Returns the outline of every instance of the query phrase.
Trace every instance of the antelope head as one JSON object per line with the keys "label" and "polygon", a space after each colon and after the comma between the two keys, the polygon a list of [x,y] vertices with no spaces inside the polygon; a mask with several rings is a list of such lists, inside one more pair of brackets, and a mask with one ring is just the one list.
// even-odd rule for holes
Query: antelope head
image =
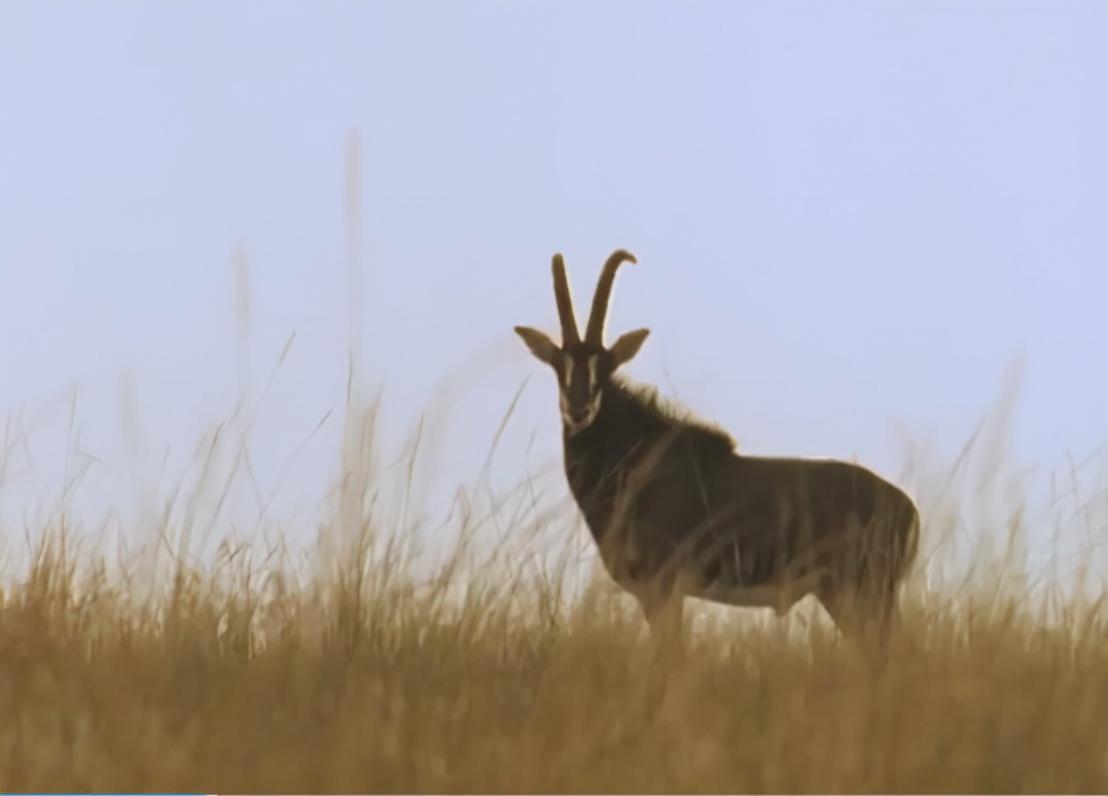
{"label": "antelope head", "polygon": [[559,385],[561,414],[568,434],[573,435],[589,427],[598,415],[606,386],[615,370],[636,355],[650,332],[644,328],[621,335],[610,348],[603,345],[604,329],[612,288],[617,270],[623,262],[636,262],[633,255],[622,249],[614,252],[604,264],[594,296],[584,341],[579,336],[565,264],[561,254],[555,254],[552,263],[555,296],[561,325],[562,343],[560,347],[541,331],[528,327],[516,326],[515,331],[523,340],[534,356],[554,369]]}

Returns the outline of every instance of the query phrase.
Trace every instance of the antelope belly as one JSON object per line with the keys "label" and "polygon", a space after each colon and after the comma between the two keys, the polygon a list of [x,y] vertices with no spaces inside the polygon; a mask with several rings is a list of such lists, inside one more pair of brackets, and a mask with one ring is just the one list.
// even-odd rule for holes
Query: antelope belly
{"label": "antelope belly", "polygon": [[738,585],[718,581],[703,587],[695,592],[693,596],[712,601],[740,607],[766,607],[781,611],[787,610],[794,603],[815,589],[818,584],[818,575],[811,573],[805,576],[787,581],[751,586]]}

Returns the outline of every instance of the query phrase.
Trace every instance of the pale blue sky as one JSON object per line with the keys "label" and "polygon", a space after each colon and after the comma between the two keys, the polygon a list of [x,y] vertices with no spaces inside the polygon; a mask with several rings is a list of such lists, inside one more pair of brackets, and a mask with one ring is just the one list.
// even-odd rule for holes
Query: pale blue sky
{"label": "pale blue sky", "polygon": [[[616,246],[632,249],[641,263],[620,275],[609,330],[654,329],[629,374],[675,388],[688,405],[727,426],[749,452],[851,457],[896,477],[903,457],[894,424],[953,453],[996,397],[1006,367],[1023,356],[1025,376],[1013,427],[1015,460],[1051,468],[1108,440],[1108,2],[580,3],[50,3],[0,4],[0,408],[26,406],[35,432],[33,477],[16,466],[0,494],[7,517],[59,478],[66,412],[56,399],[76,383],[81,446],[103,460],[88,506],[100,505],[136,479],[120,441],[120,378],[130,373],[149,462],[168,444],[183,458],[206,427],[230,412],[240,385],[234,321],[233,252],[241,245],[251,263],[251,384],[261,385],[290,332],[298,335],[254,431],[259,479],[269,486],[326,410],[342,408],[349,323],[343,220],[343,141],[356,128],[362,145],[365,366],[385,387],[389,430],[398,437],[423,407],[453,404],[450,429],[438,433],[426,476],[446,488],[474,473],[516,386],[532,374],[498,460],[499,481],[558,456],[560,437],[554,383],[510,332],[518,322],[556,330],[548,258],[564,251],[582,308],[602,259]],[[335,417],[299,458],[284,492],[293,505],[319,495],[335,474]]]}

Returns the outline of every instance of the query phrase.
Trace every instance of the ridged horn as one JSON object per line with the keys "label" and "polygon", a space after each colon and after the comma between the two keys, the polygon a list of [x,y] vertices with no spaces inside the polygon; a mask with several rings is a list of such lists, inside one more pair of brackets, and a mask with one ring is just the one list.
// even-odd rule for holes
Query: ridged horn
{"label": "ridged horn", "polygon": [[563,347],[569,344],[576,344],[580,342],[573,305],[564,259],[560,253],[556,253],[553,257],[552,266],[555,296],[561,325]]}
{"label": "ridged horn", "polygon": [[628,251],[620,249],[612,253],[605,263],[600,275],[594,296],[585,339],[586,343],[602,346],[604,330],[612,289],[616,273],[620,265],[624,262],[637,263],[636,258]]}

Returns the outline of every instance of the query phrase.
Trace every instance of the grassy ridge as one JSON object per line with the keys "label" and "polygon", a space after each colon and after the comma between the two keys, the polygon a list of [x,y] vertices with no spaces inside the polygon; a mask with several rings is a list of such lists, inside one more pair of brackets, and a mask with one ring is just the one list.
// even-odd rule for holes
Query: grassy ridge
{"label": "grassy ridge", "polygon": [[[484,486],[457,500],[454,548],[438,540],[439,564],[417,554],[409,483],[382,484],[371,453],[373,410],[349,419],[334,517],[301,567],[279,549],[225,541],[206,567],[186,555],[196,530],[162,528],[161,558],[118,562],[67,530],[64,510],[38,535],[28,563],[9,573],[0,590],[0,790],[553,792],[913,791],[1108,792],[1108,607],[1098,591],[1008,577],[978,550],[968,588],[940,575],[935,536],[954,538],[965,505],[924,505],[931,533],[902,604],[904,621],[881,662],[844,643],[813,601],[804,601],[783,622],[753,610],[712,609],[693,603],[689,651],[682,659],[654,654],[634,605],[597,572],[580,574],[579,553],[595,558],[588,542],[561,527],[551,529],[563,547],[552,552],[539,537],[553,515],[529,483],[503,497]],[[1026,515],[1018,505],[998,524],[1012,528],[1003,549],[1018,551]],[[384,511],[381,496],[392,494],[400,511]],[[1091,545],[1104,534],[1084,524]],[[495,533],[481,545],[482,524]]]}
{"label": "grassy ridge", "polygon": [[251,588],[241,561],[238,580],[181,570],[162,599],[134,601],[125,584],[81,568],[60,542],[42,545],[27,576],[4,595],[0,616],[0,789],[270,791],[1095,791],[1108,789],[1108,628],[1100,605],[1070,603],[1048,623],[1029,602],[1013,597],[945,601],[918,589],[905,602],[905,621],[884,664],[877,665],[841,642],[813,606],[784,622],[751,620],[758,612],[723,612],[702,616],[684,661],[654,658],[637,615],[600,580],[564,611],[550,609],[549,582],[530,581],[505,592],[464,574],[460,599],[445,599],[446,580],[433,578],[418,588],[401,577],[373,580],[369,552],[301,588]]}

